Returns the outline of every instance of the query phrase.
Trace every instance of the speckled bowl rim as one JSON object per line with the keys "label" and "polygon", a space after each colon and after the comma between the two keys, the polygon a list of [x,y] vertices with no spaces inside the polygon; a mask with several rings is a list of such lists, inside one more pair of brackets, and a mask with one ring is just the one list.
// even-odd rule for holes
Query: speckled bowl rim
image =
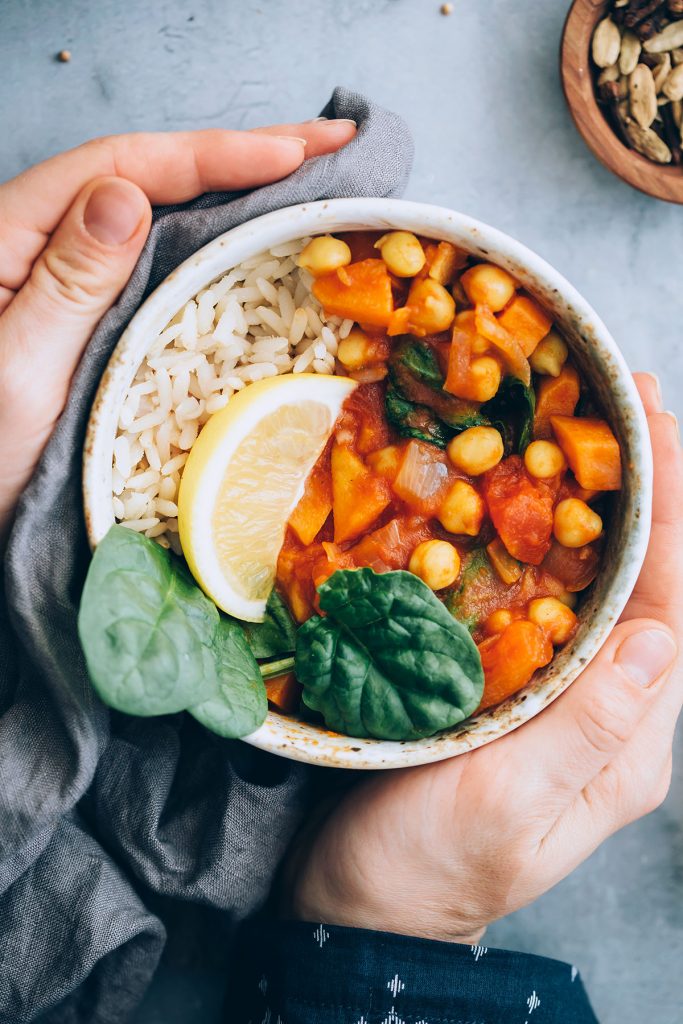
{"label": "speckled bowl rim", "polygon": [[464,214],[443,207],[395,199],[344,198],[288,207],[256,218],[217,237],[174,270],[139,308],[120,338],[101,381],[90,415],[84,451],[83,485],[86,526],[91,546],[95,546],[113,523],[111,503],[111,466],[116,425],[123,398],[150,344],[179,308],[203,287],[236,264],[262,250],[308,234],[358,229],[402,229],[448,241],[505,267],[548,306],[576,347],[573,355],[612,410],[612,420],[624,450],[625,488],[620,499],[618,544],[600,574],[596,599],[586,609],[576,641],[566,648],[517,695],[466,723],[427,739],[403,742],[350,738],[297,719],[270,711],[264,724],[244,741],[275,754],[319,765],[356,769],[399,768],[436,761],[475,749],[518,728],[555,700],[599,651],[619,617],[633,589],[646,552],[651,520],[652,456],[645,414],[629,371],[617,345],[596,313],[572,286],[544,260],[511,237]]}

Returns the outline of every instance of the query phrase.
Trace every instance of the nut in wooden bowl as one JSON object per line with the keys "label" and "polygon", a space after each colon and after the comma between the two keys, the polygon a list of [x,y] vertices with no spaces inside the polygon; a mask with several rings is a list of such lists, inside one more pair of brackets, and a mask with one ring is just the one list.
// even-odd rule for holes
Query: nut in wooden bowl
{"label": "nut in wooden bowl", "polygon": [[657,198],[683,205],[683,41],[683,0],[574,0],[565,23],[561,47],[561,74],[564,93],[577,129],[592,152],[607,168],[630,185]]}

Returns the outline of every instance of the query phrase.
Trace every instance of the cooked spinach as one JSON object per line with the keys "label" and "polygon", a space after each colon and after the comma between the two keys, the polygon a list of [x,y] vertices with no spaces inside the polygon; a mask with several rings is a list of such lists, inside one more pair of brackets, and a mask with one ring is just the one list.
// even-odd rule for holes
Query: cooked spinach
{"label": "cooked spinach", "polygon": [[481,610],[480,591],[488,588],[493,577],[494,573],[485,548],[474,548],[464,558],[460,577],[457,588],[452,591],[446,600],[446,606],[453,616],[472,633],[480,626],[482,618]]}
{"label": "cooked spinach", "polygon": [[[120,525],[113,526],[95,551],[85,582],[78,619],[79,636],[93,686],[106,705],[130,714],[148,716],[194,709],[206,702],[228,704],[236,716],[232,736],[253,731],[265,718],[265,692],[259,669],[240,626],[220,614],[212,601],[203,594],[182,562],[151,540]],[[228,735],[226,723],[215,730]],[[220,716],[215,708],[211,716],[216,724]]]}
{"label": "cooked spinach", "polygon": [[277,591],[273,589],[268,600],[264,621],[257,623],[241,623],[254,656],[259,659],[266,659],[293,652],[295,648],[296,632],[296,625],[284,601]]}
{"label": "cooked spinach", "polygon": [[454,435],[454,431],[446,426],[428,407],[410,402],[402,396],[394,385],[390,383],[387,388],[385,399],[385,408],[387,419],[402,437],[412,438],[434,444],[440,448],[445,449],[448,443]]}
{"label": "cooked spinach", "polygon": [[444,377],[441,371],[435,354],[432,348],[424,342],[410,341],[399,344],[394,351],[394,362],[399,362],[418,380],[432,388],[442,388],[444,383]]}
{"label": "cooked spinach", "polygon": [[499,430],[503,438],[506,455],[516,452],[522,455],[533,437],[533,430],[535,407],[535,393],[532,387],[525,386],[521,380],[512,376],[505,376],[495,396],[481,407],[481,412],[488,418],[489,422]]}
{"label": "cooked spinach", "polygon": [[407,571],[393,571],[378,575],[368,568],[338,571],[318,588],[320,605],[326,616],[309,619],[297,632],[296,674],[303,687],[303,701],[309,708],[321,712],[328,727],[348,735],[400,740],[425,737],[457,724],[475,711],[483,692],[483,673],[479,652],[465,627],[459,623],[421,580]]}
{"label": "cooked spinach", "polygon": [[489,421],[480,411],[476,404],[455,397],[443,390],[444,378],[433,350],[427,343],[410,339],[403,339],[395,345],[390,358],[390,384],[387,391],[386,402],[387,417],[400,435],[430,442],[444,449],[451,438],[471,426],[488,425]]}

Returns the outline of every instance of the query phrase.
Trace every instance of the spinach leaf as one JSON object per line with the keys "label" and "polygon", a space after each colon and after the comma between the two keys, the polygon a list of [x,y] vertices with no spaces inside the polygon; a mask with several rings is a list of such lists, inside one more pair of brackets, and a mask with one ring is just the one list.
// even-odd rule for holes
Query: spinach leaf
{"label": "spinach leaf", "polygon": [[516,452],[522,455],[533,437],[533,430],[535,407],[535,393],[532,387],[528,387],[516,377],[506,376],[501,383],[496,395],[481,407],[481,411],[500,432],[503,438],[506,455]]}
{"label": "spinach leaf", "polygon": [[401,740],[425,737],[457,724],[477,709],[483,689],[483,672],[478,651],[468,632],[419,578],[404,570],[377,574],[370,569],[339,570],[318,588],[324,618],[310,618],[297,632],[296,674],[303,687],[303,701],[309,708],[321,712],[329,728],[349,735]]}
{"label": "spinach leaf", "polygon": [[428,442],[445,449],[448,443],[454,435],[454,431],[446,426],[427,406],[411,403],[403,397],[391,382],[387,388],[385,399],[385,409],[388,420],[402,437],[406,437]]}
{"label": "spinach leaf", "polygon": [[[153,541],[120,525],[112,527],[95,551],[84,586],[78,620],[79,635],[93,687],[105,703],[122,712],[143,716],[173,713],[218,698],[229,687],[236,704],[255,704],[249,695],[236,696],[238,691],[263,685],[258,668],[240,627],[219,615],[217,608],[199,589],[184,564]],[[242,717],[243,726],[253,731],[254,712],[248,722]]]}
{"label": "spinach leaf", "polygon": [[272,590],[267,603],[265,618],[261,623],[241,623],[254,656],[260,659],[266,659],[295,651],[296,625],[283,599],[276,591]]}
{"label": "spinach leaf", "polygon": [[237,738],[248,735],[261,725],[267,715],[267,701],[265,688],[260,670],[241,627],[225,617],[221,617],[214,641],[218,676],[218,694],[188,709],[189,713],[209,729],[221,736],[228,738]]}

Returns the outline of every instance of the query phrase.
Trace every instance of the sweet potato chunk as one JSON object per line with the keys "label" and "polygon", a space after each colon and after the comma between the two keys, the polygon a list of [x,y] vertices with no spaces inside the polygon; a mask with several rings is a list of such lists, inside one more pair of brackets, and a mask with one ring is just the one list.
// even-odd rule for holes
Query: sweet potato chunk
{"label": "sweet potato chunk", "polygon": [[403,456],[403,448],[398,445],[388,445],[373,452],[368,455],[366,461],[375,474],[385,478],[392,484],[399,472]]}
{"label": "sweet potato chunk", "polygon": [[268,702],[279,710],[286,714],[295,711],[299,705],[302,688],[298,682],[294,673],[291,672],[265,680],[265,685]]}
{"label": "sweet potato chunk", "polygon": [[520,346],[527,358],[531,355],[538,344],[548,333],[552,325],[552,321],[538,303],[528,296],[524,295],[516,295],[498,317],[498,321],[512,336]]}
{"label": "sweet potato chunk", "polygon": [[556,415],[552,415],[550,421],[555,436],[579,484],[585,489],[606,491],[619,490],[621,486],[621,461],[619,444],[608,424],[602,420]]}
{"label": "sweet potato chunk", "polygon": [[353,539],[361,534],[372,524],[391,501],[391,492],[387,480],[372,474],[358,455],[351,449],[336,443],[332,449],[331,460],[334,527],[334,541],[340,543]]}
{"label": "sweet potato chunk", "polygon": [[298,504],[290,516],[289,524],[300,540],[305,545],[311,544],[324,524],[332,508],[332,494],[330,462],[329,450],[318,461],[311,472],[306,482],[304,493]]}
{"label": "sweet potato chunk", "polygon": [[548,664],[553,658],[553,646],[545,632],[535,624],[526,620],[515,620],[499,635],[486,640],[479,646],[485,677],[484,691],[478,711],[498,704],[528,684],[537,669]]}
{"label": "sweet potato chunk", "polygon": [[338,316],[376,327],[386,327],[389,323],[393,310],[393,301],[391,280],[384,261],[380,259],[365,259],[360,262],[350,264],[335,271],[318,277],[312,287],[313,293],[323,306],[326,314]]}
{"label": "sweet potato chunk", "polygon": [[536,404],[534,423],[534,438],[547,440],[552,438],[553,434],[549,418],[554,415],[572,416],[578,402],[580,394],[579,374],[572,366],[565,366],[557,377],[543,377],[537,389]]}

